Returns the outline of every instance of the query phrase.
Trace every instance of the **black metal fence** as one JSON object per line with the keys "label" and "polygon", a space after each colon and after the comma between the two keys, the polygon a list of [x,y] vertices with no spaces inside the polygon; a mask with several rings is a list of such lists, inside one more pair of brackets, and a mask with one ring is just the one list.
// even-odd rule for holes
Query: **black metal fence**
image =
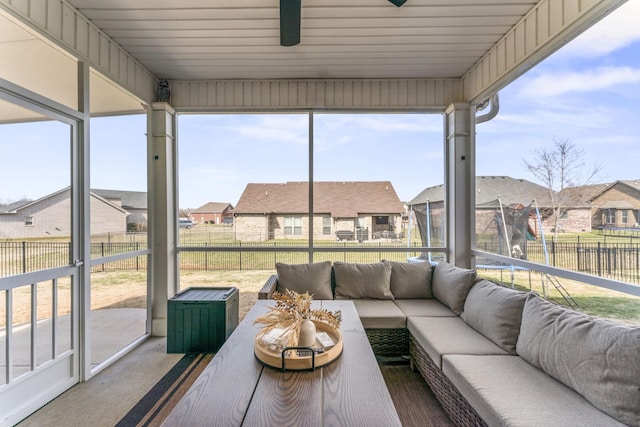
{"label": "black metal fence", "polygon": [[[8,242],[0,242],[0,277],[13,275],[68,265],[72,263],[71,250],[71,242],[10,241]],[[141,250],[146,248],[146,244],[139,242],[99,242],[91,244],[91,259]],[[127,259],[125,259],[95,267],[92,270],[112,271],[117,270],[137,270],[146,269],[146,255]]]}
{"label": "black metal fence", "polygon": [[[608,243],[596,242],[592,243],[566,242],[556,243],[552,241],[544,245],[539,242],[528,242],[526,249],[526,259],[533,262],[549,265],[565,269],[632,283],[640,283],[640,243]],[[492,253],[501,253],[488,245],[481,245],[479,249]]]}
{"label": "black metal fence", "polygon": [[[547,243],[546,247],[539,242],[530,242],[527,246],[527,259],[545,265],[547,257],[550,265],[566,269],[633,283],[640,283],[640,243]],[[245,251],[233,250],[240,247],[239,243],[216,245],[214,251],[184,250],[180,252],[180,268],[184,271],[243,270],[273,270],[276,262],[291,263],[303,263],[308,261],[307,251],[288,251],[266,250],[293,245],[268,242],[241,246]],[[70,243],[66,242],[0,242],[0,277],[67,265],[70,263]],[[409,257],[420,256],[420,252],[408,250],[399,252],[388,250],[388,244],[364,245],[351,244],[343,251],[335,250],[336,243],[332,242],[332,251],[323,251],[322,246],[314,248],[314,261],[375,262],[382,260],[404,261]],[[92,259],[144,249],[147,244],[139,242],[118,243],[98,242],[91,245]],[[138,256],[94,266],[92,271],[140,271],[147,268],[147,256]],[[358,253],[357,247],[368,248]],[[399,243],[397,248],[406,247]],[[259,250],[252,251],[253,246]]]}

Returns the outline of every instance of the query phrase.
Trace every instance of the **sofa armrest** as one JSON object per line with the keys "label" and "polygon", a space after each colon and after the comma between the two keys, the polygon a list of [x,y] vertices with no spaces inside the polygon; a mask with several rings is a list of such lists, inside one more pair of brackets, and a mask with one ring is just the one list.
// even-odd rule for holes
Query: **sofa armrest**
{"label": "sofa armrest", "polygon": [[273,294],[276,290],[278,282],[278,275],[271,275],[260,290],[258,294],[258,299],[272,299]]}

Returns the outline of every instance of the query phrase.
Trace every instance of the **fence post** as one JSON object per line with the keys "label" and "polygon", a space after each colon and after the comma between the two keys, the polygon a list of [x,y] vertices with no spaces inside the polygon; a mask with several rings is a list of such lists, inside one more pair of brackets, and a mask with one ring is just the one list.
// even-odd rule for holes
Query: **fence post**
{"label": "fence post", "polygon": [[597,244],[597,254],[596,252],[597,258],[597,274],[598,276],[602,276],[602,274],[601,267],[602,269],[601,262],[601,244],[599,241]]}
{"label": "fence post", "polygon": [[24,240],[22,243],[22,272],[25,273],[26,273],[26,243]]}
{"label": "fence post", "polygon": [[552,265],[554,266],[558,265],[556,263],[556,243],[553,239],[552,242]]}

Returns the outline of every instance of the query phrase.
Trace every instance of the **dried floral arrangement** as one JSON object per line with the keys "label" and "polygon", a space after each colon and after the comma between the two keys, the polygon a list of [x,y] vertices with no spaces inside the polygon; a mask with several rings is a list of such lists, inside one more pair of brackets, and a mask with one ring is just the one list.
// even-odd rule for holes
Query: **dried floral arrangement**
{"label": "dried floral arrangement", "polygon": [[270,307],[270,312],[256,319],[253,324],[261,324],[266,326],[258,333],[257,340],[267,335],[276,333],[276,337],[271,337],[270,341],[276,341],[280,342],[282,347],[289,346],[296,346],[298,342],[299,331],[302,321],[307,319],[326,323],[335,329],[339,328],[341,321],[341,314],[339,311],[333,312],[326,309],[314,309],[311,307],[312,301],[312,296],[307,292],[300,294],[294,291],[286,290],[282,293],[276,292],[272,295],[275,302],[275,307]]}

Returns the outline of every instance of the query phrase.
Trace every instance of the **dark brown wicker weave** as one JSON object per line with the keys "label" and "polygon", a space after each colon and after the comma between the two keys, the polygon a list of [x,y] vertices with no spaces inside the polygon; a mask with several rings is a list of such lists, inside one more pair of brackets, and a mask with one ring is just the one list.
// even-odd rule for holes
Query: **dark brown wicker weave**
{"label": "dark brown wicker weave", "polygon": [[258,299],[272,299],[272,295],[276,290],[278,281],[277,280],[277,275],[271,275],[260,290],[258,294]]}
{"label": "dark brown wicker weave", "polygon": [[411,336],[410,339],[410,354],[413,365],[417,367],[419,371],[453,422],[458,426],[478,426],[487,427],[484,422],[471,406],[439,368],[435,364],[420,344]]}
{"label": "dark brown wicker weave", "polygon": [[368,338],[375,355],[379,356],[390,357],[404,356],[409,355],[409,333],[407,329],[365,329]]}

